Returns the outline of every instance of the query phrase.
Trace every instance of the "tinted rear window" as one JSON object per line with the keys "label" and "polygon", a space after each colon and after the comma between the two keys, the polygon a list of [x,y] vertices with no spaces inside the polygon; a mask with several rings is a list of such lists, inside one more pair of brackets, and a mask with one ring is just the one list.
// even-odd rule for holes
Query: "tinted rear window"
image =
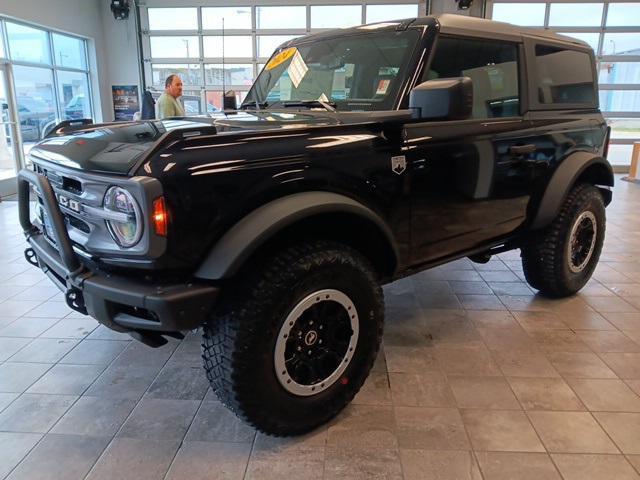
{"label": "tinted rear window", "polygon": [[543,45],[536,45],[535,49],[537,69],[537,75],[538,101],[543,104],[596,104],[596,99],[591,58],[588,53]]}

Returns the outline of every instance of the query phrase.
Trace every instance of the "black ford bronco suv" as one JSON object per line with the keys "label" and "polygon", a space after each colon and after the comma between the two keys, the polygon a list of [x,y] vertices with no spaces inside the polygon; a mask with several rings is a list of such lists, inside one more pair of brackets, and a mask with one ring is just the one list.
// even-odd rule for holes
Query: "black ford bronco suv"
{"label": "black ford bronco suv", "polygon": [[583,287],[594,271],[605,237],[605,207],[611,200],[612,170],[606,159],[609,131],[599,110],[594,55],[586,43],[545,31],[460,16],[442,15],[329,31],[293,40],[280,47],[266,64],[239,109],[202,117],[76,126],[62,125],[29,152],[33,168],[19,172],[20,220],[30,245],[25,256],[64,291],[70,308],[89,314],[104,325],[156,347],[186,330],[204,328],[202,352],[207,377],[220,400],[244,420],[264,432],[277,435],[301,434],[327,421],[347,405],[362,386],[374,362],[382,336],[384,308],[381,284],[464,256],[483,263],[493,254],[519,248],[527,281],[542,294],[555,297],[569,296]]}

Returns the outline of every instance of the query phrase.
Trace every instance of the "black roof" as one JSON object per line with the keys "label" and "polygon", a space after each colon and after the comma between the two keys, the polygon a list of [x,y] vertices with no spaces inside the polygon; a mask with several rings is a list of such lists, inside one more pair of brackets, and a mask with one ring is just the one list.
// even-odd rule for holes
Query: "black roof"
{"label": "black roof", "polygon": [[487,19],[451,14],[442,14],[413,18],[388,21],[357,26],[348,28],[334,29],[316,33],[290,40],[282,45],[284,47],[310,41],[316,41],[348,34],[361,33],[374,30],[389,31],[411,27],[439,28],[442,33],[452,33],[478,37],[511,40],[519,40],[523,37],[538,38],[590,48],[586,42],[570,37],[558,34],[547,29],[524,27]]}

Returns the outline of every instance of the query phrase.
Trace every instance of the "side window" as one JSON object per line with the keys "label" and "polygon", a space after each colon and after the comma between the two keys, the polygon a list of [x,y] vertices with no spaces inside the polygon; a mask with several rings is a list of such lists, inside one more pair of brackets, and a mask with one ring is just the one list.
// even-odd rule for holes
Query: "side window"
{"label": "side window", "polygon": [[518,59],[518,48],[516,44],[497,41],[447,37],[440,37],[437,44],[435,54],[430,66],[425,71],[422,81],[440,78],[446,78],[466,76],[473,81],[473,103],[472,118],[479,118],[519,116]]}
{"label": "side window", "polygon": [[542,45],[536,45],[535,49],[537,73],[537,79],[538,101],[543,104],[568,104],[582,103],[595,104],[595,93],[591,59],[590,55],[583,52]]}

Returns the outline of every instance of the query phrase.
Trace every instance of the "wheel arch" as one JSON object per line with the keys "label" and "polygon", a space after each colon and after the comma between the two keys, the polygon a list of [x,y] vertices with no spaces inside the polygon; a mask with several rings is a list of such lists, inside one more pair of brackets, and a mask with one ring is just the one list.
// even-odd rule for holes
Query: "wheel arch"
{"label": "wheel arch", "polygon": [[316,191],[299,193],[279,198],[256,209],[230,228],[213,246],[196,272],[196,278],[216,280],[230,278],[243,267],[273,251],[279,246],[307,238],[333,240],[347,245],[359,251],[371,262],[380,278],[392,277],[398,265],[399,257],[397,245],[390,229],[384,220],[375,212],[361,203],[349,197],[331,192]]}
{"label": "wheel arch", "polygon": [[588,152],[576,152],[568,157],[559,165],[549,181],[540,201],[537,211],[531,224],[531,230],[538,230],[549,225],[557,215],[568,194],[577,183],[589,183],[598,187],[603,196],[605,205],[610,204],[612,197],[612,193],[610,189],[614,184],[613,170],[607,160]]}

